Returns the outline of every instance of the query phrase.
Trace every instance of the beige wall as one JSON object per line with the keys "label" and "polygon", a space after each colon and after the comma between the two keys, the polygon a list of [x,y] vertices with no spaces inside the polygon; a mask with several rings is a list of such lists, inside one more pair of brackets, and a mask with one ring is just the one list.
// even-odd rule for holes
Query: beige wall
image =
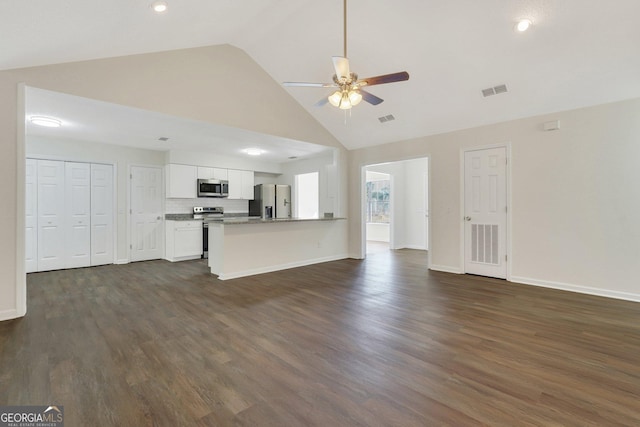
{"label": "beige wall", "polygon": [[344,147],[300,106],[288,93],[241,50],[227,45],[180,50],[4,71],[0,72],[0,144],[2,155],[0,171],[2,204],[0,208],[0,219],[4,225],[0,234],[0,320],[23,315],[25,310],[24,239],[24,186],[23,119],[24,111],[21,84],[168,114],[334,147],[344,152]]}
{"label": "beige wall", "polygon": [[[349,180],[350,254],[355,257],[361,254],[360,170],[363,165],[430,156],[431,202],[431,268],[462,273],[461,243],[461,152],[463,148],[505,143],[511,144],[511,246],[511,277],[514,281],[640,301],[640,287],[636,270],[640,257],[640,228],[635,217],[640,209],[640,99],[518,120],[349,152]],[[542,122],[560,119],[561,130],[549,132],[542,131]]]}

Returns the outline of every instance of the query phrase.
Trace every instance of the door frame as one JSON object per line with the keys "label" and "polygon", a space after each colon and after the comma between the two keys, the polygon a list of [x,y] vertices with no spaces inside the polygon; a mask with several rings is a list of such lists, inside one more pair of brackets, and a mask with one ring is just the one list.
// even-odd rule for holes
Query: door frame
{"label": "door frame", "polygon": [[468,152],[497,148],[505,148],[506,163],[505,174],[507,211],[505,232],[506,234],[506,280],[511,282],[512,260],[512,233],[511,229],[512,219],[512,208],[511,203],[512,199],[511,168],[512,164],[511,147],[511,141],[506,141],[508,142],[470,147],[465,147],[460,149],[460,200],[459,221],[460,239],[459,243],[460,251],[460,272],[466,275],[465,262],[465,225],[464,221],[465,211],[465,154]]}
{"label": "door frame", "polygon": [[[127,179],[126,192],[126,247],[127,259],[119,263],[131,263],[132,242],[131,237],[132,214],[131,209],[132,204],[131,201],[132,193],[131,189],[132,179],[132,167],[140,167],[160,169],[161,177],[161,206],[163,214],[162,222],[164,229],[166,222],[164,217],[166,198],[166,182],[165,165],[131,163],[127,165]],[[163,231],[161,238],[163,257],[163,259],[166,252],[166,233]]]}
{"label": "door frame", "polygon": [[[427,231],[427,269],[432,265],[432,227],[431,222],[432,200],[432,193],[431,188],[432,184],[431,173],[432,175],[431,158],[431,154],[425,154],[404,158],[391,160],[384,162],[378,162],[361,165],[360,170],[360,251],[358,259],[365,259],[366,255],[366,222],[365,218],[366,210],[366,171],[368,167],[377,165],[401,162],[420,159],[426,159],[427,165],[427,194],[425,200],[427,204],[427,210],[428,214],[426,227]],[[394,187],[393,175],[391,175],[391,192],[390,209],[394,210],[393,199]],[[392,247],[393,235],[393,219],[390,225],[390,247]]]}

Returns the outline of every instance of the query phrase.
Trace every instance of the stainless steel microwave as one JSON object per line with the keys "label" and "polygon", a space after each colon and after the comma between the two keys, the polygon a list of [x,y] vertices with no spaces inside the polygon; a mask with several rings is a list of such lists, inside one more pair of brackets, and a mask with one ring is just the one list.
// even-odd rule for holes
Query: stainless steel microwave
{"label": "stainless steel microwave", "polygon": [[228,181],[224,180],[206,179],[197,179],[197,193],[198,197],[228,197]]}

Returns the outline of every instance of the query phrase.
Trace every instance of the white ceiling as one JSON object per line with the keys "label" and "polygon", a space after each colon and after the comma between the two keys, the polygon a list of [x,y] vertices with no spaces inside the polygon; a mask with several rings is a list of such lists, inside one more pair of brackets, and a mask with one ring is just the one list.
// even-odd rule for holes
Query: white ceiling
{"label": "white ceiling", "polygon": [[[34,116],[58,117],[63,123],[60,128],[49,128],[35,125],[26,120],[26,135],[87,141],[163,151],[172,150],[201,151],[236,157],[247,157],[243,150],[249,148],[259,148],[265,152],[258,159],[278,163],[291,161],[290,156],[300,159],[312,157],[328,151],[329,147],[214,124],[180,118],[163,114],[46,90],[30,87],[26,87],[26,104],[27,118]],[[161,137],[170,138],[166,141],[159,141]]]}
{"label": "white ceiling", "polygon": [[[351,69],[362,77],[407,70],[411,76],[410,81],[371,87],[370,92],[386,100],[376,107],[363,103],[353,109],[345,124],[344,112],[328,105],[318,109],[312,105],[329,92],[322,88],[289,88],[285,89],[344,145],[352,149],[551,112],[640,97],[640,57],[638,53],[640,2],[636,0],[457,0],[445,1],[427,0],[379,1],[349,0],[348,40]],[[331,55],[342,55],[342,0],[278,0],[168,0],[169,11],[159,16],[149,9],[150,1],[112,0],[108,2],[89,2],[85,0],[31,1],[0,0],[0,69],[5,69],[190,47],[228,43],[243,49],[277,81],[330,81],[333,72]],[[505,83],[510,92],[483,99],[481,89]],[[512,30],[517,18],[530,18],[535,24],[526,34]],[[381,124],[376,118],[393,113],[397,120]]]}

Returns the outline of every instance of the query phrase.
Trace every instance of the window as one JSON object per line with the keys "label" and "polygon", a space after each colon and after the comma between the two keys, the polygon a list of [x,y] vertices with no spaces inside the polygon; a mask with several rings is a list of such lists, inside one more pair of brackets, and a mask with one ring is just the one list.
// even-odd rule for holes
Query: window
{"label": "window", "polygon": [[299,218],[319,218],[319,174],[317,171],[312,173],[300,174],[295,176],[296,196],[295,200],[297,216]]}
{"label": "window", "polygon": [[387,179],[371,181],[366,182],[367,200],[367,223],[389,223],[390,213],[390,180]]}

